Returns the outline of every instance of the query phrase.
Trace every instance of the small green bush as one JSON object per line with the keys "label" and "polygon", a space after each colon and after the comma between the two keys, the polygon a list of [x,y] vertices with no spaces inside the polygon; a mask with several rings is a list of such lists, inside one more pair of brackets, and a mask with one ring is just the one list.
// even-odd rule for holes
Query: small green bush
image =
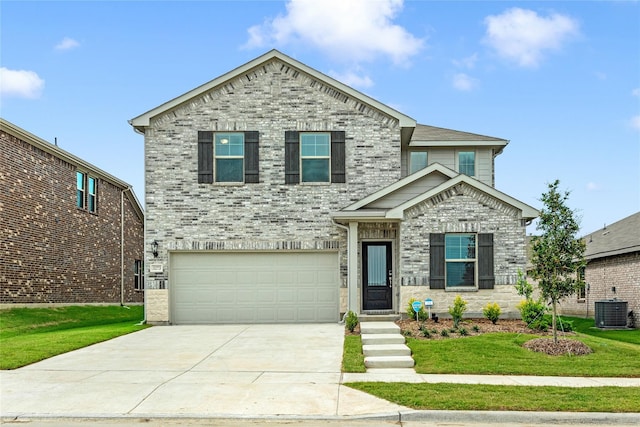
{"label": "small green bush", "polygon": [[357,314],[352,311],[349,311],[346,316],[345,319],[345,323],[347,328],[350,332],[354,331],[359,322],[359,320]]}
{"label": "small green bush", "polygon": [[[412,303],[419,300],[412,298],[408,301],[406,312],[409,317],[410,318],[415,320],[416,318],[416,312],[413,310]],[[425,310],[423,305],[422,305],[420,310],[418,313],[418,319],[419,321],[423,321],[428,320],[428,314]]]}
{"label": "small green bush", "polygon": [[566,319],[562,319],[561,317],[557,317],[557,329],[561,331],[567,332],[571,332],[575,330],[574,329],[573,321]]}
{"label": "small green bush", "polygon": [[447,337],[449,336],[449,332],[445,329],[443,329],[442,331],[441,329],[440,335],[443,337]]}
{"label": "small green bush", "polygon": [[480,332],[480,327],[477,325],[473,325],[472,329],[473,329],[474,332]]}
{"label": "small green bush", "polygon": [[522,320],[526,323],[528,327],[532,329],[546,331],[549,327],[551,323],[551,318],[546,314],[548,310],[547,306],[540,300],[527,299],[518,304],[517,307],[520,312]]}
{"label": "small green bush", "polygon": [[463,328],[459,328],[458,333],[462,336],[467,336],[468,334],[468,332],[466,328],[462,327]]}
{"label": "small green bush", "polygon": [[493,302],[495,303],[488,303],[483,309],[483,313],[484,317],[491,321],[494,324],[496,324],[498,320],[501,313],[501,311],[500,307],[497,303]]}
{"label": "small green bush", "polygon": [[450,305],[448,310],[453,319],[454,328],[457,328],[459,323],[462,318],[464,313],[466,310],[467,302],[458,294],[454,300],[453,307]]}

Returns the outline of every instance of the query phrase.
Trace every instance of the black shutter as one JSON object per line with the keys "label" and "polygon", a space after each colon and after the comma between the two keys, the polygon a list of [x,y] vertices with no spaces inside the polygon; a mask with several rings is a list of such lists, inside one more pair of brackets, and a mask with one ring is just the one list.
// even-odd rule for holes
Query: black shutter
{"label": "black shutter", "polygon": [[478,234],[478,289],[493,289],[495,284],[494,265],[493,234]]}
{"label": "black shutter", "polygon": [[429,283],[431,289],[445,289],[445,234],[439,233],[431,233],[429,238],[430,244],[430,274]]}
{"label": "black shutter", "polygon": [[299,131],[285,131],[285,184],[298,184],[300,181],[300,175],[299,154],[300,150],[299,145]]}
{"label": "black shutter", "polygon": [[198,131],[198,183],[213,183],[213,131]]}
{"label": "black shutter", "polygon": [[331,131],[331,183],[345,183],[345,131]]}
{"label": "black shutter", "polygon": [[244,161],[245,175],[244,177],[245,183],[259,183],[259,150],[258,146],[259,140],[259,131],[246,131],[244,134],[244,148],[245,152]]}

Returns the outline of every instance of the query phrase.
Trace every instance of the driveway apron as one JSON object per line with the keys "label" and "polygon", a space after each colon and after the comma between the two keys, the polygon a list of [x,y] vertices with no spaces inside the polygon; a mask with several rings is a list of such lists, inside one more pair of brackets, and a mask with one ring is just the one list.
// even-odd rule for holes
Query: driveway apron
{"label": "driveway apron", "polygon": [[207,325],[154,327],[45,360],[20,369],[0,372],[0,410],[2,417],[56,416],[89,417],[236,417],[261,416],[339,417],[347,415],[390,414],[405,408],[340,385],[344,326],[336,324],[313,324],[279,325]]}

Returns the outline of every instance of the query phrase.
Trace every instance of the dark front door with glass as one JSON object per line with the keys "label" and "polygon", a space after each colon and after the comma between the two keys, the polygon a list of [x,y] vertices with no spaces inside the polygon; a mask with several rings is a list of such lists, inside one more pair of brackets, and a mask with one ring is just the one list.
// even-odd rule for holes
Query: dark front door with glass
{"label": "dark front door with glass", "polygon": [[363,287],[363,310],[390,310],[392,307],[392,280],[393,276],[391,242],[364,242],[362,248],[363,260],[362,265]]}

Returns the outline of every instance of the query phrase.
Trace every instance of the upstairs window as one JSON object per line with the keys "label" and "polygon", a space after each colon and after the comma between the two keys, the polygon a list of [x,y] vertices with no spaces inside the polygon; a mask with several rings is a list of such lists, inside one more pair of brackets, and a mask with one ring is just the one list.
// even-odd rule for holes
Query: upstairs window
{"label": "upstairs window", "polygon": [[92,213],[97,213],[97,178],[92,177],[83,172],[77,171],[76,174],[76,206],[81,209],[85,209]]}
{"label": "upstairs window", "polygon": [[197,175],[198,183],[230,182],[235,183],[259,183],[259,132],[255,131],[214,133],[213,131],[198,131],[198,171]]}
{"label": "upstairs window", "polygon": [[76,195],[76,206],[79,208],[84,209],[86,205],[86,201],[85,197],[86,191],[86,174],[80,172],[76,172],[76,182],[77,186]]}
{"label": "upstairs window", "polygon": [[412,174],[427,167],[427,161],[428,157],[426,151],[411,151],[410,154],[410,164],[409,173]]}
{"label": "upstairs window", "polygon": [[285,135],[285,184],[311,183],[315,182],[326,183],[345,183],[346,174],[345,169],[345,131],[319,132],[309,132],[287,131]]}
{"label": "upstairs window", "polygon": [[97,179],[89,176],[87,179],[88,185],[87,208],[89,212],[94,213],[96,212],[97,188]]}
{"label": "upstairs window", "polygon": [[458,162],[459,172],[466,175],[471,176],[475,176],[475,152],[459,152],[458,157]]}
{"label": "upstairs window", "polygon": [[300,135],[300,160],[301,182],[330,182],[330,135],[327,133],[304,133]]}
{"label": "upstairs window", "polygon": [[244,174],[244,133],[215,133],[215,167],[215,182],[243,182]]}

